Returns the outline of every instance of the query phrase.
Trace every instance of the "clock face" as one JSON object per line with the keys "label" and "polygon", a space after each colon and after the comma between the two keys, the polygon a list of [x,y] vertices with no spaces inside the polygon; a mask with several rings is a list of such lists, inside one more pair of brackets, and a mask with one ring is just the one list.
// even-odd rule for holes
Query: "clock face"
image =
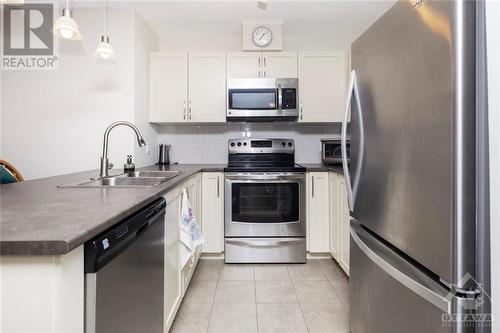
{"label": "clock face", "polygon": [[253,40],[255,44],[259,47],[263,47],[267,46],[271,43],[272,39],[272,32],[269,28],[262,26],[260,26],[255,29],[253,33]]}

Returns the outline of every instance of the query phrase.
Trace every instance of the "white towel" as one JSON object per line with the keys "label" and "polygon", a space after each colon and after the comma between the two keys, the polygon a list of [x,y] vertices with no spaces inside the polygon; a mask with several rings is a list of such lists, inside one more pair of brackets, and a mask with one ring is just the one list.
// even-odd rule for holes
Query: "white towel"
{"label": "white towel", "polygon": [[194,258],[196,247],[201,245],[204,241],[201,231],[196,219],[195,213],[191,207],[186,189],[183,189],[180,224],[180,268],[182,269],[190,259]]}

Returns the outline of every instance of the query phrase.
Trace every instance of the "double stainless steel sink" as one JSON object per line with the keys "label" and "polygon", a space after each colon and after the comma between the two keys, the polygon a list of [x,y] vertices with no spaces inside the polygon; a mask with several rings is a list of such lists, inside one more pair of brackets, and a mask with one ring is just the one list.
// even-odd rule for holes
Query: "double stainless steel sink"
{"label": "double stainless steel sink", "polygon": [[136,171],[134,172],[124,173],[108,177],[95,179],[86,180],[60,186],[58,187],[65,188],[71,187],[74,188],[109,188],[107,187],[119,188],[154,187],[162,183],[179,175],[183,171]]}

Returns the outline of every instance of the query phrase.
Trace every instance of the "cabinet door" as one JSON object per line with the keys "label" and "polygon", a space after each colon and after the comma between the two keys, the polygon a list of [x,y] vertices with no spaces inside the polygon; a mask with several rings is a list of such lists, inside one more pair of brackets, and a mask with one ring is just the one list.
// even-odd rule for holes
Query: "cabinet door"
{"label": "cabinet door", "polygon": [[149,118],[150,122],[184,122],[187,118],[186,110],[187,106],[187,90],[188,68],[187,53],[153,53],[150,55],[149,84]]}
{"label": "cabinet door", "polygon": [[308,174],[309,211],[309,219],[308,217],[310,237],[309,238],[309,252],[324,252],[328,253],[330,251],[329,242],[329,204],[329,189],[328,172],[312,172]]}
{"label": "cabinet door", "polygon": [[223,182],[224,180],[223,173],[215,172],[208,172],[202,174],[202,230],[205,241],[202,247],[202,253],[223,253],[223,236],[224,214],[224,205]]}
{"label": "cabinet door", "polygon": [[330,213],[330,253],[335,260],[339,263],[340,235],[339,210],[340,204],[340,185],[337,173],[329,173],[330,207],[329,205]]}
{"label": "cabinet door", "polygon": [[226,122],[226,55],[222,52],[215,52],[211,53],[189,53],[189,93],[188,120],[194,122]]}
{"label": "cabinet door", "polygon": [[297,52],[264,52],[263,55],[263,59],[262,63],[263,67],[263,77],[276,78],[297,78]]}
{"label": "cabinet door", "polygon": [[298,67],[299,71],[299,87],[300,109],[299,121],[304,122],[341,122],[343,118],[343,111],[346,87],[346,79],[347,71],[345,59],[345,54],[341,52],[299,53]]}
{"label": "cabinet door", "polygon": [[182,298],[181,274],[179,264],[179,230],[180,208],[180,200],[179,189],[175,189],[165,195],[165,199],[167,203],[165,222],[165,254],[164,283],[164,304],[165,332],[168,332],[171,325],[174,319]]}
{"label": "cabinet door", "polygon": [[340,186],[339,190],[340,194],[340,207],[339,211],[340,233],[340,259],[339,263],[340,265],[347,275],[349,275],[349,261],[350,239],[350,213],[348,205],[347,196],[346,183],[344,178],[342,177],[340,181]]}
{"label": "cabinet door", "polygon": [[228,52],[227,55],[227,78],[259,78],[262,74],[261,70],[262,54],[261,52]]}

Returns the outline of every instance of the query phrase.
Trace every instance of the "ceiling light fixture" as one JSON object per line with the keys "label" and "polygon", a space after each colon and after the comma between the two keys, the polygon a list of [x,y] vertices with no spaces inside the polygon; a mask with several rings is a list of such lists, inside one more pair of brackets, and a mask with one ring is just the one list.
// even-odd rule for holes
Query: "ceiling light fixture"
{"label": "ceiling light fixture", "polygon": [[10,5],[23,5],[25,1],[23,0],[0,0],[0,3]]}
{"label": "ceiling light fixture", "polygon": [[266,10],[267,8],[267,4],[268,4],[267,0],[258,0],[257,3],[257,7],[261,9]]}
{"label": "ceiling light fixture", "polygon": [[62,15],[57,20],[53,28],[54,35],[60,38],[70,40],[80,40],[84,37],[80,33],[78,25],[76,21],[72,18],[72,14],[69,5],[69,0],[66,0],[66,8],[62,10]]}
{"label": "ceiling light fixture", "polygon": [[115,53],[110,43],[110,41],[108,33],[108,1],[106,0],[105,5],[105,24],[104,28],[105,32],[101,37],[101,39],[96,49],[95,54],[98,57],[106,60],[108,59],[112,59],[116,57]]}

